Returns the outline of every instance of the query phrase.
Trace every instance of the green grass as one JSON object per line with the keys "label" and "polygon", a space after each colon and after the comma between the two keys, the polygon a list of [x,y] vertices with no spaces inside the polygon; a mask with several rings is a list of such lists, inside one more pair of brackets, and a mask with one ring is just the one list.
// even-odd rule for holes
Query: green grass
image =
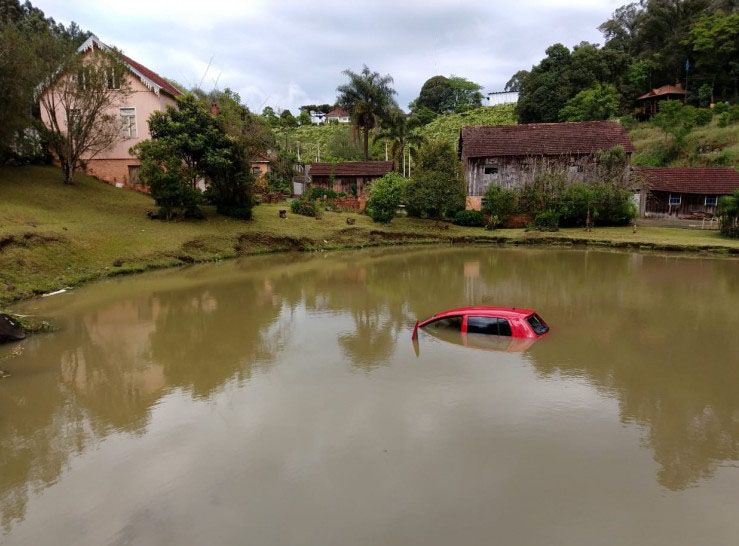
{"label": "green grass", "polygon": [[719,127],[715,119],[706,126],[693,129],[686,137],[684,145],[675,158],[665,160],[663,151],[671,142],[670,138],[665,132],[649,123],[640,123],[628,133],[636,150],[633,161],[633,165],[651,166],[739,166],[739,123],[735,123],[726,127]]}
{"label": "green grass", "polygon": [[[739,241],[725,240],[714,232],[665,228],[639,228],[635,235],[630,228],[601,228],[588,233],[576,228],[548,234],[510,230],[486,231],[479,228],[465,228],[418,219],[397,218],[388,226],[374,224],[364,215],[326,212],[320,220],[290,214],[286,220],[278,218],[278,210],[288,205],[261,205],[255,208],[255,218],[251,223],[229,219],[210,212],[206,221],[161,222],[149,220],[144,213],[154,205],[148,196],[104,184],[85,176],[78,176],[75,186],[64,186],[57,169],[47,167],[0,168],[0,305],[42,293],[108,276],[188,263],[282,250],[322,250],[377,245],[419,243],[558,243],[572,241],[581,243],[675,250],[682,249],[739,252]],[[346,225],[348,215],[356,219],[355,226]]]}
{"label": "green grass", "polygon": [[460,129],[467,126],[490,125],[503,125],[516,124],[515,105],[510,104],[506,105],[484,106],[458,114],[451,114],[440,116],[429,124],[421,128],[420,132],[427,140],[446,141],[456,148],[459,138]]}

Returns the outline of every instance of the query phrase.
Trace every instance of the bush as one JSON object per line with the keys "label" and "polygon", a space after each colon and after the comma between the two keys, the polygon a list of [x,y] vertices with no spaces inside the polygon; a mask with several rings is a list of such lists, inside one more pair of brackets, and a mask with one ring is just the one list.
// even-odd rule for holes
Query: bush
{"label": "bush", "polygon": [[707,108],[700,108],[695,111],[695,126],[704,126],[708,124],[712,119],[714,114],[712,110]]}
{"label": "bush", "polygon": [[540,231],[558,231],[559,227],[559,222],[560,216],[558,212],[553,210],[547,210],[536,215],[533,224],[533,228]]}
{"label": "bush", "polygon": [[620,186],[610,183],[587,183],[577,182],[572,184],[563,191],[557,211],[560,213],[560,226],[577,227],[586,226],[588,210],[590,211],[592,225],[608,226],[628,224],[637,214],[636,208],[632,200],[631,192]]}
{"label": "bush", "polygon": [[291,204],[291,211],[295,214],[312,217],[316,217],[318,213],[318,208],[316,204],[311,200],[303,198],[293,200]]}
{"label": "bush", "polygon": [[347,195],[344,193],[336,192],[329,188],[319,186],[315,186],[310,188],[306,195],[307,198],[311,200],[322,199],[335,199],[339,197],[344,197]]}
{"label": "bush", "polygon": [[370,194],[367,203],[367,213],[374,222],[389,223],[393,218],[401,202],[407,180],[396,172],[391,172],[372,182],[370,189]]}
{"label": "bush", "polygon": [[739,121],[739,105],[733,105],[735,106],[728,107],[722,112],[717,116],[717,123],[719,127],[727,127],[733,123]]}
{"label": "bush", "polygon": [[506,189],[492,183],[487,189],[482,201],[482,211],[486,214],[492,217],[497,217],[496,225],[504,224],[515,211],[516,203],[516,193],[514,190]]}
{"label": "bush", "polygon": [[438,219],[454,216],[457,211],[464,209],[466,192],[460,164],[455,151],[450,144],[443,142],[430,142],[421,148],[412,180],[406,185],[405,198],[407,210],[410,216],[423,217]]}
{"label": "bush", "polygon": [[719,201],[718,211],[720,223],[720,231],[722,235],[732,238],[739,238],[739,190],[737,190],[731,195],[722,197]]}
{"label": "bush", "polygon": [[482,212],[473,210],[463,210],[457,212],[454,217],[453,223],[460,226],[475,227],[481,227],[485,225],[485,217]]}

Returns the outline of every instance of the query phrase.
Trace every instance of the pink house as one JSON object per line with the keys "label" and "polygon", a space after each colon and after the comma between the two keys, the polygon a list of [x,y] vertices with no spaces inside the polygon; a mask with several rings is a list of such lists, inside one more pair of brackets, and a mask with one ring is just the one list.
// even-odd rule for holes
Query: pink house
{"label": "pink house", "polygon": [[[183,94],[164,78],[123,54],[123,60],[128,70],[125,76],[130,86],[131,93],[121,99],[121,103],[114,106],[115,114],[119,115],[123,124],[123,129],[119,140],[110,147],[92,157],[84,157],[87,173],[110,183],[136,187],[140,184],[139,175],[139,160],[130,154],[129,149],[139,142],[150,138],[147,120],[153,112],[165,110],[167,106],[176,106],[176,97]],[[78,54],[93,54],[96,49],[107,50],[108,46],[93,35],[79,47]],[[48,124],[49,114],[41,107],[41,116],[43,121]],[[53,92],[53,88],[45,92]]]}

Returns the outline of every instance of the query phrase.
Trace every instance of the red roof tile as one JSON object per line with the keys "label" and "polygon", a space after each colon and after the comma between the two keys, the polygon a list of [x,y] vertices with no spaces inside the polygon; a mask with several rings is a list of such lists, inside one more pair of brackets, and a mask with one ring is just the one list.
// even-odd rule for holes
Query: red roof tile
{"label": "red roof tile", "polygon": [[627,152],[633,152],[634,149],[624,129],[619,123],[611,121],[590,121],[586,122],[540,123],[513,125],[464,127],[461,134],[462,158],[480,157],[569,155],[590,154],[600,150],[609,149],[616,145],[622,145]]}
{"label": "red roof tile", "polygon": [[125,55],[122,55],[124,62],[160,87],[165,92],[173,97],[177,97],[183,94],[179,90],[165,79],[156,73]]}
{"label": "red roof tile", "polygon": [[712,195],[721,195],[730,194],[739,188],[739,173],[734,168],[728,167],[667,168],[643,167],[634,167],[634,174],[642,179],[650,189],[658,191]]}
{"label": "red roof tile", "polygon": [[381,176],[393,170],[393,162],[389,161],[357,161],[355,162],[343,162],[334,164],[325,162],[315,163],[310,164],[309,174],[312,176],[329,176],[333,173],[336,176]]}
{"label": "red roof tile", "polygon": [[327,116],[325,117],[349,117],[349,115],[348,111],[341,107],[335,107],[325,115]]}
{"label": "red roof tile", "polygon": [[641,100],[654,97],[674,94],[683,95],[687,94],[683,87],[679,84],[676,85],[666,85],[656,88],[652,89],[648,92],[638,97],[637,96],[637,100]]}

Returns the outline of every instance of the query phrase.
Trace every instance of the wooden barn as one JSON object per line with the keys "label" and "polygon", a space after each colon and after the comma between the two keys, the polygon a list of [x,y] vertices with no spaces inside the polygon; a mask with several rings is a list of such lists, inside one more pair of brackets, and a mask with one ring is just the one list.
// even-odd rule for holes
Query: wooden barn
{"label": "wooden barn", "polygon": [[337,192],[360,196],[365,195],[372,180],[383,176],[394,169],[393,161],[354,161],[350,162],[331,163],[325,162],[312,163],[308,167],[307,173],[313,186],[320,186],[330,188]]}
{"label": "wooden barn", "polygon": [[661,168],[635,167],[633,177],[642,179],[647,190],[646,216],[666,216],[691,217],[714,216],[718,202],[721,196],[728,195],[739,189],[739,172],[730,167]]}
{"label": "wooden barn", "polygon": [[[608,150],[618,145],[623,147],[629,159],[634,150],[625,130],[619,123],[610,121],[590,121],[586,122],[543,123],[500,126],[480,126],[463,128],[460,135],[459,154],[462,161],[467,189],[467,209],[480,210],[485,191],[492,183],[507,188],[520,188],[533,182],[538,173],[545,172],[562,172],[571,180],[585,181],[596,179],[598,174],[597,151]],[[629,184],[628,162],[619,178],[622,183]]]}

